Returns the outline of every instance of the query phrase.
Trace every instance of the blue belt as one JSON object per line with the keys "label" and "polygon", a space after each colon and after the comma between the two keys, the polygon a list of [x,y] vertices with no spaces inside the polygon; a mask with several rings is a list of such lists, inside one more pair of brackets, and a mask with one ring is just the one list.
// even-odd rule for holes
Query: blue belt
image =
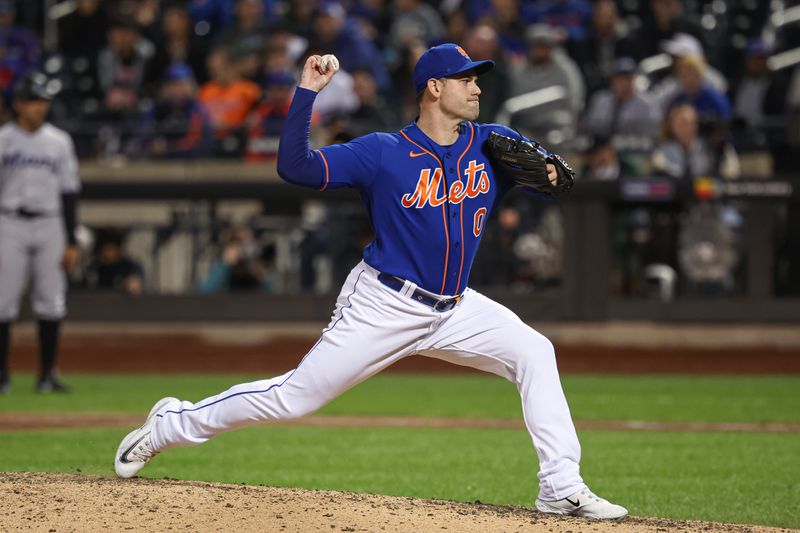
{"label": "blue belt", "polygon": [[[457,303],[461,300],[462,296],[457,296],[450,298],[440,298],[420,289],[416,289],[410,297],[431,307],[434,311],[441,312],[448,311],[454,308]],[[403,288],[406,282],[401,278],[388,274],[380,273],[377,278],[381,283],[394,290],[400,292]]]}

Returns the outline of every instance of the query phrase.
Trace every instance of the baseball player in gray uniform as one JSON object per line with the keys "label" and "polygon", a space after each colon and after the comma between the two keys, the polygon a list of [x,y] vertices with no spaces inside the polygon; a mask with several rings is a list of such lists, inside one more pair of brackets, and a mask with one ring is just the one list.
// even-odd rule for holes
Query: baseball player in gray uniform
{"label": "baseball player in gray uniform", "polygon": [[0,394],[10,390],[8,363],[11,322],[17,318],[20,301],[30,273],[31,281],[31,306],[38,319],[41,365],[41,372],[35,388],[41,392],[67,392],[68,388],[59,379],[55,368],[60,323],[65,315],[66,271],[74,268],[78,258],[75,234],[77,199],[80,188],[77,159],[70,135],[46,122],[53,94],[48,88],[46,75],[31,71],[16,84],[13,105],[17,119],[0,128]]}

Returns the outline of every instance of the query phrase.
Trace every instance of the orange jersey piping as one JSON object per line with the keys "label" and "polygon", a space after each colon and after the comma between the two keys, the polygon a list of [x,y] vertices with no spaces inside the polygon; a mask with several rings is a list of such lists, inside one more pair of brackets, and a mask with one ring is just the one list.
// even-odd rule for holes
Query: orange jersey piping
{"label": "orange jersey piping", "polygon": [[321,150],[316,150],[319,154],[321,157],[324,164],[325,172],[325,182],[321,188],[318,190],[322,191],[325,191],[329,183],[329,167],[326,159],[324,155]]}
{"label": "orange jersey piping", "polygon": [[[447,222],[446,209],[446,205],[449,201],[448,195],[449,195],[446,184],[446,178],[443,182],[445,196],[447,200],[442,205],[443,220],[446,237],[446,250],[442,286],[440,290],[440,294],[444,294],[446,283],[449,255],[449,232]],[[432,157],[437,161],[442,171],[442,174],[445,175],[443,165],[441,161],[438,157],[421,146],[409,138],[405,132],[401,130],[400,132],[407,140]]]}
{"label": "orange jersey piping", "polygon": [[[461,201],[460,210],[461,239],[461,261],[456,289],[456,293],[459,291],[461,278],[463,270],[464,258],[464,251],[465,247],[464,238],[463,211],[465,202]],[[470,121],[471,136],[468,145],[462,153],[457,162],[457,169],[459,180],[461,176],[460,171],[460,165],[461,161],[470,148],[474,138],[474,127]]]}

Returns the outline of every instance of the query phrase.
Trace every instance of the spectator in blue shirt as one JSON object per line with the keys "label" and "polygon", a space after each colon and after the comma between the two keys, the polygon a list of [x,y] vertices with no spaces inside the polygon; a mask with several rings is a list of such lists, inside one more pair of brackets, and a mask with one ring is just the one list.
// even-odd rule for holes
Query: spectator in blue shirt
{"label": "spectator in blue shirt", "polygon": [[[188,0],[187,6],[192,19],[196,23],[195,30],[200,37],[214,37],[222,30],[232,25],[236,17],[237,0]],[[264,24],[274,21],[277,16],[278,0],[262,0],[264,8],[262,14]]]}
{"label": "spectator in blue shirt", "polygon": [[731,105],[726,95],[705,81],[703,77],[706,65],[702,58],[698,56],[686,56],[678,60],[675,73],[680,85],[680,89],[668,107],[671,107],[678,103],[688,103],[696,109],[701,125],[704,129],[709,126],[713,129],[728,122],[732,114]]}
{"label": "spectator in blue shirt", "polygon": [[8,99],[17,78],[38,65],[40,58],[40,49],[36,36],[29,29],[17,27],[14,24],[16,14],[13,3],[9,0],[0,0],[0,89]]}
{"label": "spectator in blue shirt", "polygon": [[542,0],[538,2],[531,3],[523,8],[523,16],[526,23],[542,23],[562,29],[566,33],[567,41],[580,41],[586,37],[592,12],[592,4],[584,0]]}
{"label": "spectator in blue shirt", "polygon": [[522,17],[519,0],[511,0],[502,2],[494,1],[478,0],[469,3],[467,7],[471,23],[483,23],[493,26],[497,31],[502,48],[510,54],[521,57],[525,55],[526,51],[525,33],[526,25]]}
{"label": "spectator in blue shirt", "polygon": [[209,116],[196,97],[197,87],[194,76],[189,66],[184,63],[175,63],[168,69],[155,106],[143,118],[140,126],[138,138],[139,152],[143,155],[154,157],[179,158],[202,156],[210,151],[213,140],[212,128]]}

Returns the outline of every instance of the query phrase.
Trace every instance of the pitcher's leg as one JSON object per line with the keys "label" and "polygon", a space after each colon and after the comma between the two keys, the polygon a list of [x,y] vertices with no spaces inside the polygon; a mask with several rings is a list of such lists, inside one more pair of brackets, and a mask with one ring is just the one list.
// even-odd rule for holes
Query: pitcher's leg
{"label": "pitcher's leg", "polygon": [[525,424],[532,438],[540,462],[540,498],[554,500],[566,497],[585,487],[579,471],[581,449],[559,378],[553,346],[549,340],[525,324],[511,311],[471,289],[451,316],[445,319],[421,354],[472,367],[499,375],[515,383],[520,394]]}
{"label": "pitcher's leg", "polygon": [[348,281],[340,296],[331,324],[295,370],[271,379],[237,385],[222,393],[196,403],[184,402],[158,414],[152,429],[151,442],[155,451],[177,446],[199,444],[220,433],[252,424],[297,418],[314,412],[348,389],[380,371],[411,352],[420,336],[427,330],[430,321],[424,317],[398,313],[391,306],[375,304],[384,288],[365,271],[364,275]]}
{"label": "pitcher's leg", "polygon": [[347,390],[408,354],[407,350],[397,350],[388,354],[366,353],[367,347],[354,344],[345,349],[337,349],[333,342],[323,336],[296,369],[275,378],[237,385],[222,393],[193,404],[185,401],[159,415],[153,427],[151,441],[156,451],[178,446],[200,444],[221,433],[250,425],[274,421],[294,419],[311,414]]}

